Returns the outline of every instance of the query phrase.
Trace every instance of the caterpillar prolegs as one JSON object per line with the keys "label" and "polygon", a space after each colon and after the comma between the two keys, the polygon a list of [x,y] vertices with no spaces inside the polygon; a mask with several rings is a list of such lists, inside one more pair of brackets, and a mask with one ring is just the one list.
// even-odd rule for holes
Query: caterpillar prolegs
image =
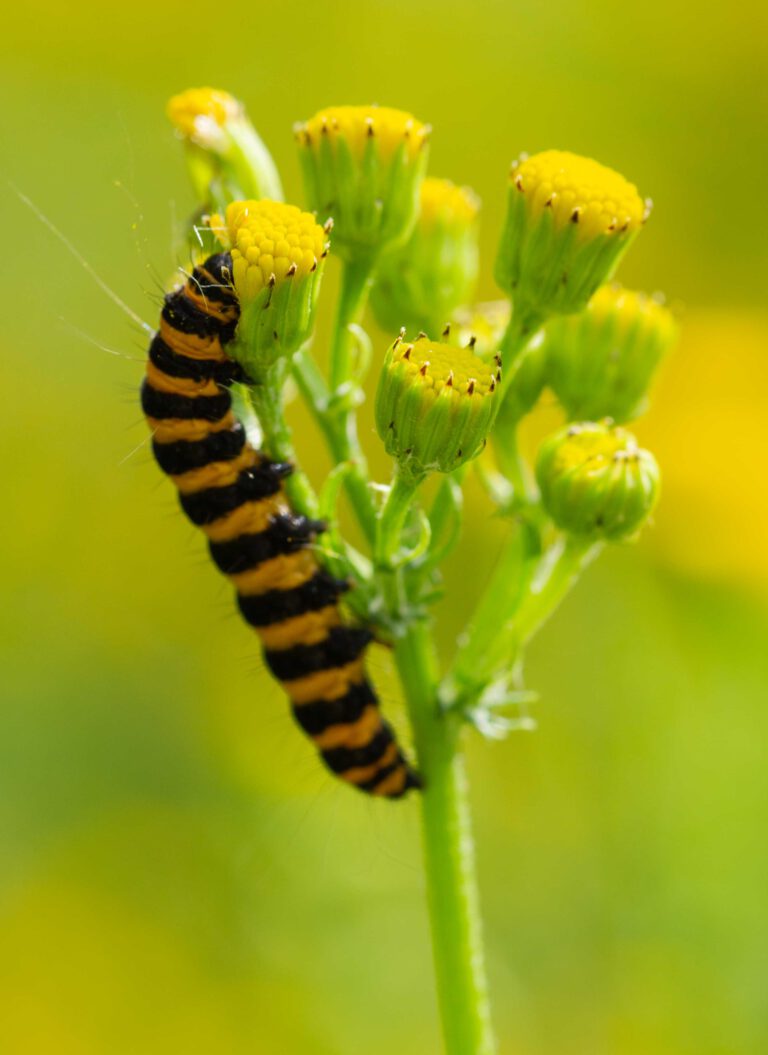
{"label": "caterpillar prolegs", "polygon": [[364,671],[364,652],[372,637],[367,630],[343,624],[338,597],[348,586],[322,570],[310,545],[322,525],[292,511],[282,483],[293,466],[272,461],[248,442],[243,424],[235,418],[228,385],[242,377],[240,369],[227,355],[227,344],[234,338],[239,316],[238,301],[229,281],[231,259],[225,252],[208,258],[183,285],[165,296],[160,325],[152,340],[141,394],[142,406],[153,434],[152,449],[160,468],[175,483],[185,515],[206,534],[212,560],[234,585],[240,612],[260,637],[266,664],[288,695],[295,720],[316,745],[330,771],[366,793],[396,799],[419,784],[380,711],[377,696]]}

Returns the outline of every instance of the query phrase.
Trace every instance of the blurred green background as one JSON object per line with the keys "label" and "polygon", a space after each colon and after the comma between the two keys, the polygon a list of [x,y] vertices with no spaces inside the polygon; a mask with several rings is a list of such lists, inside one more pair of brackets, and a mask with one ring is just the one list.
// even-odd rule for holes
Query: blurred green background
{"label": "blurred green background", "polygon": [[[595,156],[625,173],[655,200],[654,216],[621,270],[626,284],[665,291],[684,310],[684,342],[659,379],[653,411],[637,430],[664,466],[665,492],[654,524],[638,547],[615,549],[595,566],[535,643],[528,663],[539,728],[495,746],[471,740],[470,765],[491,979],[503,1055],[760,1055],[768,1050],[768,707],[768,438],[768,316],[764,310],[767,10],[753,0],[738,8],[656,1],[638,5],[391,0],[384,4],[295,0],[292,4],[66,5],[36,0],[5,12],[2,42],[2,173],[70,237],[104,280],[150,323],[177,261],[171,231],[192,204],[179,149],[163,116],[166,96],[189,85],[214,83],[242,97],[280,165],[289,196],[301,200],[290,125],[328,103],[377,101],[406,108],[434,125],[431,172],[473,184],[484,201],[482,297],[493,298],[492,263],[509,162],[519,151],[558,146]],[[234,615],[228,593],[149,457],[137,399],[144,338],[6,185],[3,194],[2,442],[4,454],[0,873],[0,1050],[8,1055],[136,1055],[273,1052],[282,1055],[421,1055],[439,1051],[414,804],[374,804],[328,778],[291,722],[279,690],[265,678],[253,637]],[[471,492],[466,537],[448,572],[448,599],[439,612],[444,655],[497,551],[500,532],[478,492]],[[295,415],[305,463],[317,481],[328,468],[310,424]],[[403,728],[387,654],[372,657],[388,709]]]}

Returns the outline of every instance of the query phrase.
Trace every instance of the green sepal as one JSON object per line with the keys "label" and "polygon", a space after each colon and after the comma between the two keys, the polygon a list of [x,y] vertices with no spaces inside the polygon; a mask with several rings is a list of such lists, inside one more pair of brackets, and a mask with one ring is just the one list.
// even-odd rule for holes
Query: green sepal
{"label": "green sepal", "polygon": [[291,357],[309,339],[314,326],[316,306],[322,278],[322,266],[307,275],[293,275],[265,287],[243,307],[238,326],[237,339],[230,348],[232,355],[250,378],[257,379],[278,360]]}

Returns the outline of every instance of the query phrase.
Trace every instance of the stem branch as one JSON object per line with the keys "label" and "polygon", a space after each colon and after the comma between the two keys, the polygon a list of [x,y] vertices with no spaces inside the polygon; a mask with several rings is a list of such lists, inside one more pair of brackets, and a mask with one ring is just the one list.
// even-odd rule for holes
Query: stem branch
{"label": "stem branch", "polygon": [[292,462],[295,471],[285,480],[285,489],[296,511],[311,518],[318,518],[318,498],[308,478],[298,464],[292,440],[292,435],[284,413],[282,390],[287,374],[287,364],[279,361],[266,371],[265,376],[257,383],[251,383],[246,386],[248,399],[258,420],[263,435],[262,450],[273,461]]}
{"label": "stem branch", "polygon": [[351,327],[357,323],[362,315],[373,275],[373,261],[344,262],[340,292],[331,344],[329,386],[325,383],[314,361],[306,350],[298,354],[294,366],[294,372],[299,388],[324,436],[335,464],[350,462],[350,468],[345,477],[344,485],[357,520],[369,545],[374,546],[376,531],[376,509],[368,483],[366,459],[358,438],[354,408],[354,396],[359,382],[352,377],[352,344],[355,338]]}

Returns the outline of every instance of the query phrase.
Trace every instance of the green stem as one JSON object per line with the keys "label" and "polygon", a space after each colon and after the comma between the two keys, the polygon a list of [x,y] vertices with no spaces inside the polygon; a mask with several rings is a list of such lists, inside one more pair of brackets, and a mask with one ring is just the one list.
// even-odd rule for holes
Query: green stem
{"label": "green stem", "polygon": [[517,311],[513,309],[507,328],[499,346],[502,359],[503,378],[500,396],[503,396],[507,389],[525,348],[542,324],[543,317],[532,312]]}
{"label": "green stem", "polygon": [[416,478],[406,475],[396,465],[392,484],[383,507],[378,517],[375,548],[375,562],[378,568],[385,570],[391,568],[400,544],[404,525],[416,492],[423,478]]}
{"label": "green stem", "polygon": [[351,351],[353,335],[349,327],[360,321],[367,299],[373,277],[374,261],[366,259],[351,261],[345,261],[342,266],[341,285],[331,343],[329,380],[331,392],[335,392],[350,381],[351,372]]}
{"label": "green stem", "polygon": [[526,645],[556,609],[585,569],[601,551],[603,544],[570,538],[560,539],[535,562],[535,549],[527,547],[520,531],[510,538],[476,607],[470,625],[470,632],[458,651],[452,668],[445,680],[444,687],[461,709],[472,705],[495,675],[513,670]]}
{"label": "green stem", "polygon": [[[439,670],[429,626],[424,618],[407,622],[395,639],[394,654],[412,725],[419,769],[424,783],[421,799],[423,844],[436,980],[446,1055],[493,1055],[494,1049],[484,968],[473,843],[469,815],[467,783],[459,741],[461,724],[456,717],[441,710],[438,699]],[[419,481],[396,469],[392,486],[378,521],[376,560],[387,605],[394,619],[403,614],[403,568],[392,564],[401,543],[402,530]]]}
{"label": "green stem", "polygon": [[[536,499],[535,486],[531,477],[531,473],[521,453],[519,443],[519,426],[517,422],[509,422],[495,433],[493,439],[493,447],[497,465],[502,474],[513,487],[513,506],[518,509],[535,505]],[[504,414],[503,406],[499,416]]]}
{"label": "green stem", "polygon": [[429,522],[431,538],[430,546],[424,559],[415,566],[407,569],[408,583],[409,590],[416,596],[429,576],[454,549],[460,538],[462,526],[463,500],[462,484],[468,466],[464,465],[452,473],[442,478],[429,513]]}
{"label": "green stem", "polygon": [[519,508],[536,506],[536,489],[529,470],[520,452],[518,433],[519,422],[510,416],[508,409],[510,401],[504,398],[510,391],[523,359],[526,347],[542,323],[542,318],[531,313],[522,313],[513,310],[509,323],[500,344],[503,374],[498,406],[497,426],[493,434],[494,449],[498,466],[503,474],[513,486],[515,505]]}
{"label": "green stem", "polygon": [[496,1049],[492,1031],[484,963],[474,851],[469,811],[467,780],[459,740],[460,725],[454,717],[440,711],[437,697],[438,669],[428,625],[423,621],[413,623],[395,646],[395,656],[413,728],[419,769],[424,782],[421,801],[423,846],[436,978],[446,1055],[493,1055]]}
{"label": "green stem", "polygon": [[554,612],[588,565],[598,556],[604,544],[570,537],[558,541],[540,561],[537,571],[532,577],[516,614],[514,628],[518,651],[524,647]]}
{"label": "green stem", "polygon": [[539,536],[528,522],[522,521],[515,525],[504,545],[487,587],[477,603],[466,635],[456,654],[451,676],[461,697],[475,697],[487,685],[500,665],[506,661],[503,642],[526,594],[533,572],[534,563],[540,552]]}
{"label": "green stem", "polygon": [[298,386],[326,440],[334,463],[349,462],[351,467],[345,477],[344,485],[358,522],[369,545],[373,547],[376,534],[376,508],[368,483],[367,462],[358,437],[351,388],[358,386],[352,375],[351,350],[354,337],[350,327],[359,321],[364,309],[373,274],[373,263],[368,261],[343,264],[340,294],[331,343],[330,368],[330,386],[326,384],[309,352],[304,350],[295,357],[294,373]]}
{"label": "green stem", "polygon": [[318,517],[318,499],[307,476],[298,466],[290,429],[284,414],[282,391],[288,368],[282,361],[275,364],[258,384],[247,385],[248,397],[259,422],[263,435],[262,448],[268,457],[275,461],[292,462],[295,471],[285,480],[285,488],[291,502],[297,512],[312,518]]}
{"label": "green stem", "polygon": [[[339,397],[344,385],[356,387],[358,382],[352,378],[351,350],[354,337],[350,327],[360,321],[373,278],[373,261],[344,262],[341,281],[341,287],[331,344],[330,377],[331,400]],[[374,544],[376,528],[376,511],[368,484],[367,462],[357,434],[356,417],[351,399],[342,399],[337,410],[330,406],[330,413],[333,419],[331,449],[337,463],[344,461],[351,462],[351,468],[345,479],[345,487],[361,528],[369,544]]]}

